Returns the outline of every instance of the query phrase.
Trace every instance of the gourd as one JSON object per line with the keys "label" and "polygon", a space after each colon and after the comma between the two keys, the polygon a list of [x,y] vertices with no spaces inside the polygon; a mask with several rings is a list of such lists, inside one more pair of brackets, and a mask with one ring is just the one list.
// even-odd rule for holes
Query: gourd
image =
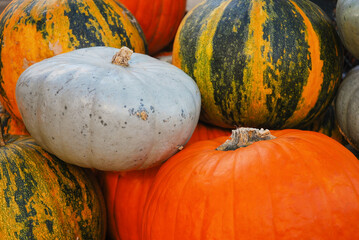
{"label": "gourd", "polygon": [[[143,216],[144,208],[147,199],[147,195],[158,172],[161,166],[162,165],[151,168],[142,170],[126,172],[117,172],[99,171],[99,182],[105,198],[107,209],[108,236],[113,240],[118,239],[137,240],[141,239],[142,220]],[[199,122],[197,125],[190,139],[184,148],[198,141],[212,139],[221,136],[230,136],[231,131],[227,129],[222,129]]]}
{"label": "gourd", "polygon": [[[97,182],[89,171],[64,162],[43,150],[30,136],[24,136],[5,134],[0,142],[0,189],[1,193],[0,202],[0,235],[2,239],[81,239],[85,240],[94,239],[105,239],[106,233],[106,209],[101,191]],[[7,118],[4,113],[0,113],[2,122]]]}
{"label": "gourd", "polygon": [[186,5],[186,10],[187,12],[193,9],[195,6],[204,1],[205,0],[187,0]]}
{"label": "gourd", "polygon": [[123,239],[130,240],[140,240],[141,238],[142,220],[144,208],[146,201],[148,192],[160,167],[160,165],[152,168],[142,170],[126,172],[99,172],[99,180],[101,188],[103,192],[106,204],[108,217],[107,221],[108,225],[107,232],[110,239],[115,240],[119,240]]}
{"label": "gourd", "polygon": [[226,141],[227,137],[222,137],[206,141],[200,141],[189,146],[166,161],[157,173],[148,194],[144,210],[141,240],[158,239],[210,239],[245,240],[260,239],[265,240],[274,239],[278,240],[291,239],[346,240],[359,239],[357,224],[359,217],[359,162],[353,154],[338,142],[323,134],[311,131],[292,130],[292,129],[274,131],[240,128],[232,135],[230,140]]}
{"label": "gourd", "polygon": [[15,94],[16,82],[23,71],[28,67],[33,64],[49,57],[81,48],[95,46],[109,46],[119,48],[122,46],[127,46],[139,53],[145,53],[147,47],[143,33],[139,25],[130,12],[122,5],[111,0],[79,0],[75,1],[69,0],[45,1],[47,0],[13,0],[7,7],[0,16],[0,60],[0,101],[3,105],[6,111],[10,113],[19,124],[23,123],[16,103]]}
{"label": "gourd", "polygon": [[344,137],[348,142],[351,145],[359,151],[359,104],[359,66],[356,66],[348,72],[341,84],[338,90],[335,101],[335,114],[337,121],[339,129]]}
{"label": "gourd", "polygon": [[336,19],[338,31],[342,41],[345,47],[354,57],[359,58],[359,27],[358,29],[359,22],[359,18],[358,14],[359,8],[359,2],[355,0],[338,0],[336,8]]}
{"label": "gourd", "polygon": [[16,89],[16,99],[26,127],[29,132],[43,148],[52,153],[64,161],[75,165],[107,171],[125,171],[143,169],[157,165],[164,161],[183,147],[190,137],[196,127],[199,117],[201,100],[198,88],[193,80],[181,70],[170,64],[144,54],[134,53],[128,48],[93,47],[80,49],[44,60],[31,66],[21,74]]}
{"label": "gourd", "polygon": [[152,1],[144,0],[117,0],[126,6],[133,14],[138,21],[143,31],[147,41],[149,54],[153,55],[171,43],[173,40],[179,25],[185,13],[186,4],[186,0],[156,0]]}
{"label": "gourd", "polygon": [[180,25],[175,38],[173,49],[173,64],[183,70],[196,81],[201,93],[202,101],[200,120],[220,127],[233,128],[237,126],[262,127],[270,129],[299,128],[306,126],[324,112],[333,99],[341,78],[343,62],[343,49],[335,28],[323,11],[316,5],[309,1],[299,0],[280,0],[276,1],[252,0],[205,1],[187,14]]}

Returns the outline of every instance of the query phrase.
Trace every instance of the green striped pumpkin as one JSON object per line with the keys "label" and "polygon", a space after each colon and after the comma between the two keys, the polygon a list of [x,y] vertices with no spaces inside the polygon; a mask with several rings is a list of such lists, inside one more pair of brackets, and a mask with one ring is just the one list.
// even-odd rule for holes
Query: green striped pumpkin
{"label": "green striped pumpkin", "polygon": [[[94,177],[84,169],[66,163],[44,151],[30,136],[4,135],[5,146],[0,147],[0,239],[47,239],[99,240],[105,239],[106,223],[106,211],[101,191]],[[2,113],[1,120],[5,117]]]}
{"label": "green striped pumpkin", "polygon": [[125,46],[139,53],[147,53],[147,44],[143,33],[138,23],[130,12],[121,4],[117,1],[107,0],[14,0],[7,7],[0,16],[0,72],[0,100],[7,112],[21,120],[21,116],[17,107],[15,95],[15,90],[17,79],[24,70],[31,65],[44,59],[66,52],[81,48],[97,46],[106,46],[118,48]]}
{"label": "green striped pumpkin", "polygon": [[253,127],[263,127],[271,129],[296,128],[309,124],[325,110],[332,100],[341,78],[343,59],[343,49],[336,31],[326,15],[318,6],[307,0],[233,0],[212,1],[206,0],[188,13],[181,23],[174,42],[173,51],[173,64],[182,69],[194,79],[198,85],[201,92],[202,100],[201,121],[224,127],[244,126]]}

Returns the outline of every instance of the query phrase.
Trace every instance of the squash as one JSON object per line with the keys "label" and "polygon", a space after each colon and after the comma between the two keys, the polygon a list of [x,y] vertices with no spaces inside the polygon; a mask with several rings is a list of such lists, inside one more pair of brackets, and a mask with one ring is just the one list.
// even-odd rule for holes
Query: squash
{"label": "squash", "polygon": [[359,66],[356,66],[348,72],[341,84],[337,93],[335,101],[335,114],[337,122],[339,129],[344,137],[350,145],[359,150],[359,93]]}
{"label": "squash", "polygon": [[193,9],[195,6],[204,1],[205,0],[187,0],[186,5],[186,10],[187,12]]}
{"label": "squash", "polygon": [[[136,240],[141,239],[142,219],[147,196],[155,177],[161,166],[156,166],[156,167],[148,169],[126,172],[116,172],[100,171],[98,176],[101,188],[103,192],[107,208],[108,237],[113,240],[117,239]],[[212,139],[221,136],[230,136],[231,131],[208,125],[200,122],[197,125],[190,139],[184,148],[198,141]]]}
{"label": "squash", "polygon": [[138,21],[143,30],[145,36],[148,44],[148,48],[149,54],[153,55],[157,53],[166,46],[171,43],[175,35],[179,25],[182,19],[185,14],[186,0],[155,0],[151,1],[145,0],[116,0],[126,6],[133,14]]}
{"label": "squash", "polygon": [[161,166],[155,166],[157,167],[142,170],[126,172],[105,172],[99,171],[99,179],[100,185],[103,191],[107,209],[107,218],[108,227],[107,232],[110,240],[119,240],[123,239],[130,240],[140,240],[141,232],[141,228],[144,206],[147,198],[147,194],[151,186],[160,167]]}
{"label": "squash", "polygon": [[54,154],[64,161],[75,165],[107,171],[128,171],[148,168],[159,164],[178,151],[188,141],[196,126],[199,118],[201,101],[198,87],[190,77],[177,67],[144,54],[134,53],[126,47],[119,49],[107,47],[93,47],[80,49],[44,60],[31,66],[21,74],[16,89],[16,99],[26,127],[29,132],[43,148]]}
{"label": "squash", "polygon": [[222,128],[214,126],[201,122],[199,122],[196,127],[189,141],[187,142],[186,147],[196,142],[204,140],[208,140],[216,138],[222,136],[230,136],[232,131],[229,129]]}
{"label": "squash", "polygon": [[337,123],[337,120],[335,114],[334,105],[334,101],[333,101],[322,115],[317,118],[309,125],[303,128],[305,130],[309,130],[319,132],[331,137],[344,145],[348,143],[346,141],[345,139],[341,133]]}
{"label": "squash", "polygon": [[122,46],[126,46],[130,47],[137,52],[145,53],[147,47],[143,33],[138,23],[127,9],[122,5],[111,0],[59,0],[55,1],[39,0],[13,0],[0,16],[0,72],[0,101],[8,112],[21,123],[21,117],[16,103],[15,94],[16,83],[20,75],[26,68],[35,63],[58,54],[71,51],[75,49],[94,46],[109,46],[119,48]]}
{"label": "squash", "polygon": [[[0,233],[1,239],[79,239],[87,240],[92,239],[96,240],[105,239],[106,233],[106,210],[101,190],[96,180],[89,171],[66,163],[46,152],[29,136],[18,136],[6,134],[2,139],[0,149],[0,190],[1,194],[0,201]],[[1,122],[6,118],[4,113],[1,113]]]}
{"label": "squash", "polygon": [[306,126],[325,111],[333,99],[341,78],[343,62],[343,49],[335,29],[327,16],[318,6],[308,1],[300,0],[280,0],[276,1],[252,0],[225,0],[220,1],[205,1],[187,14],[181,24],[176,35],[173,48],[173,64],[183,70],[195,80],[200,90],[202,99],[201,120],[220,127],[232,128],[236,126],[261,127],[270,129],[299,128]]}
{"label": "squash", "polygon": [[142,240],[161,239],[191,239],[202,240],[206,239],[251,240],[256,239],[267,240],[271,239],[282,240],[287,239],[348,240],[359,239],[359,233],[357,225],[359,218],[359,162],[353,154],[338,142],[323,134],[315,132],[289,129],[274,131],[240,128],[232,135],[230,140],[226,141],[227,137],[222,137],[206,141],[200,141],[189,146],[166,161],[158,171],[148,193],[142,223]]}
{"label": "squash", "polygon": [[342,41],[347,50],[355,57],[359,59],[359,27],[358,29],[359,22],[359,18],[358,14],[359,8],[359,1],[355,0],[338,0],[336,8],[336,19],[338,31]]}

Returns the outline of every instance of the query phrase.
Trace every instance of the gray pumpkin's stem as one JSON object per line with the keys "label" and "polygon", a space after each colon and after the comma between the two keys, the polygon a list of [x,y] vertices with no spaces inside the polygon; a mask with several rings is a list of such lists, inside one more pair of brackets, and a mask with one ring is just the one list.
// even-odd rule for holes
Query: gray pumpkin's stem
{"label": "gray pumpkin's stem", "polygon": [[251,128],[247,128],[241,127],[243,128],[238,128],[232,131],[232,134],[230,139],[229,139],[217,148],[216,150],[223,151],[235,150],[239,148],[248,146],[258,141],[268,140],[276,138],[275,136],[271,135],[270,131],[267,128],[266,130],[262,129]]}
{"label": "gray pumpkin's stem", "polygon": [[126,47],[121,47],[119,51],[113,57],[111,63],[114,64],[126,67],[130,65],[129,64],[128,62],[131,58],[132,53],[133,55],[133,51],[130,49]]}

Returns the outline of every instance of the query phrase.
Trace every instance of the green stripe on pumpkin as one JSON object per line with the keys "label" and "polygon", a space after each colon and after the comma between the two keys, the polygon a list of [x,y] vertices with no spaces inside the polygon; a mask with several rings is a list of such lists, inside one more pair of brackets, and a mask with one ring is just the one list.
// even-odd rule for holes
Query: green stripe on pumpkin
{"label": "green stripe on pumpkin", "polygon": [[104,212],[103,199],[97,194],[101,194],[95,182],[90,181],[88,176],[83,169],[67,164],[44,151],[29,137],[10,136],[6,139],[7,145],[0,148],[0,191],[4,193],[0,201],[0,205],[3,206],[0,212],[0,235],[8,239],[60,239],[64,238],[79,239],[100,239],[104,237]]}
{"label": "green stripe on pumpkin", "polygon": [[328,21],[323,21],[324,17],[321,11],[310,2],[294,1],[275,1],[271,0],[253,1],[244,1],[232,0],[224,1],[206,2],[192,11],[190,15],[186,17],[181,25],[175,41],[173,63],[181,68],[193,78],[199,86],[202,97],[202,106],[201,119],[206,122],[225,127],[243,126],[272,128],[270,129],[293,127],[307,124],[324,111],[332,99],[340,79],[342,62],[342,50],[335,31]]}

